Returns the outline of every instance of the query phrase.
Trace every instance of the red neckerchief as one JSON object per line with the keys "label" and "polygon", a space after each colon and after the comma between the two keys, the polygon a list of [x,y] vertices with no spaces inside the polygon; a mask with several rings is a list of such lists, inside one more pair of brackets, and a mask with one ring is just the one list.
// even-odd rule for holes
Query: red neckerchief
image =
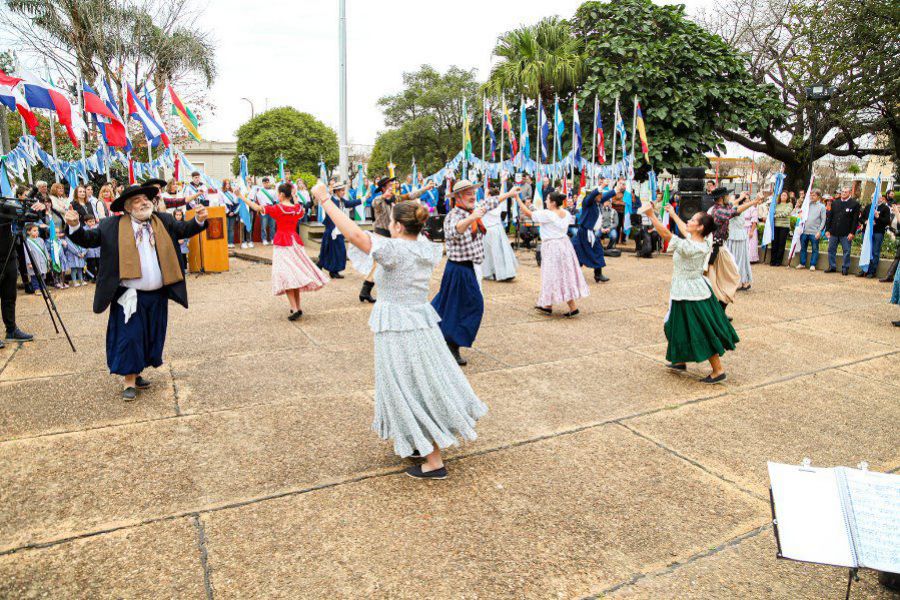
{"label": "red neckerchief", "polygon": [[[481,217],[471,224],[471,228],[472,240],[476,239],[479,231],[483,236],[486,232],[486,228],[483,223]],[[465,212],[469,214],[473,212],[471,209],[467,209],[460,205],[456,204],[456,206]]]}

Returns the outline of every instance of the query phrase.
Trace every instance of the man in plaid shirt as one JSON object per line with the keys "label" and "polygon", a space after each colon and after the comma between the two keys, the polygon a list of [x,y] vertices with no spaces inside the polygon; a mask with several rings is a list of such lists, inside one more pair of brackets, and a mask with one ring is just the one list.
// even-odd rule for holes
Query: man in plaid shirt
{"label": "man in plaid shirt", "polygon": [[486,212],[495,208],[500,203],[520,192],[520,187],[514,187],[508,192],[497,197],[487,199],[480,207],[475,207],[477,186],[466,180],[459,180],[453,187],[454,208],[446,215],[444,226],[445,243],[448,258],[439,292],[431,302],[441,318],[440,326],[445,339],[457,363],[462,366],[468,363],[459,354],[460,346],[471,347],[477,334],[484,312],[484,302],[474,265],[483,263],[484,257],[483,237],[486,230],[481,220]]}

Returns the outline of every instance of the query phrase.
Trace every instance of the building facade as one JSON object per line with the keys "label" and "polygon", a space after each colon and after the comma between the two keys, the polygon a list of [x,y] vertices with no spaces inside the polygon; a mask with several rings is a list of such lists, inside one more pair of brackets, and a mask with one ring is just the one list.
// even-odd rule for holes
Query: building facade
{"label": "building facade", "polygon": [[[192,141],[184,144],[182,150],[187,158],[195,167],[216,179],[232,178],[236,175],[232,171],[232,163],[236,155],[236,142],[203,141],[199,142]],[[181,178],[186,180],[190,177],[190,173],[182,173]]]}

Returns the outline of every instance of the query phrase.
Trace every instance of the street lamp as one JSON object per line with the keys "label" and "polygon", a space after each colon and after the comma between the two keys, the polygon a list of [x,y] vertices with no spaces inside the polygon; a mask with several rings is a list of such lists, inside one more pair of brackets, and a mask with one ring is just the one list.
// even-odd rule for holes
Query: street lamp
{"label": "street lamp", "polygon": [[835,92],[834,88],[821,83],[811,85],[806,88],[806,99],[812,103],[811,126],[810,155],[810,180],[811,182],[814,174],[814,165],[815,161],[814,152],[816,141],[817,114],[820,104],[831,99]]}
{"label": "street lamp", "polygon": [[255,114],[254,107],[252,101],[247,98],[242,98],[240,99],[246,101],[250,104],[251,112],[251,119],[255,118]]}

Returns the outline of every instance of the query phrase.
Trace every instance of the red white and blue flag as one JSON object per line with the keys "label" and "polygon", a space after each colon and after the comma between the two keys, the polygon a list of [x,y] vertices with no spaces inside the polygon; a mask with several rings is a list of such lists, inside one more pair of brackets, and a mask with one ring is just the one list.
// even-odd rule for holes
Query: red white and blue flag
{"label": "red white and blue flag", "polygon": [[[103,78],[103,85],[100,89],[100,95],[103,101],[114,117],[113,121],[117,121],[122,124],[125,141],[124,145],[115,147],[122,147],[124,152],[129,153],[132,149],[132,145],[128,136],[127,128],[119,106],[116,100],[116,96],[107,80]],[[111,132],[102,119],[98,119],[99,125],[104,138],[109,146],[113,146],[109,139],[116,139],[115,132]]]}
{"label": "red white and blue flag", "polygon": [[597,145],[596,151],[597,151],[598,162],[603,165],[606,161],[605,146],[605,141],[601,115],[599,108],[599,101],[595,96],[595,126]]}
{"label": "red white and blue flag", "polygon": [[106,144],[111,147],[126,148],[129,141],[126,134],[125,127],[117,110],[115,112],[100,94],[85,81],[81,82],[83,87],[84,108],[86,112],[94,115]]}
{"label": "red white and blue flag", "polygon": [[149,86],[146,82],[143,89],[144,97],[144,102],[146,107],[153,116],[154,120],[159,124],[163,132],[161,136],[161,140],[165,147],[169,147],[170,141],[164,126],[164,121],[157,110],[155,105],[152,101],[149,91]]}
{"label": "red white and blue flag", "polygon": [[155,119],[144,103],[135,92],[132,87],[128,83],[126,98],[128,105],[129,115],[140,122],[145,133],[145,137],[152,147],[157,147],[163,140],[162,138],[165,133],[161,125]]}
{"label": "red white and blue flag", "polygon": [[55,112],[60,123],[64,126],[73,145],[78,146],[78,137],[86,128],[80,113],[72,104],[65,94],[51,83],[47,83],[26,69],[20,69],[21,83],[25,99],[32,109],[39,108]]}
{"label": "red white and blue flag", "polygon": [[35,136],[38,123],[36,116],[31,111],[26,99],[18,88],[21,79],[12,77],[0,70],[0,103],[7,107],[11,111],[18,111],[24,120],[31,134]]}
{"label": "red white and blue flag", "polygon": [[[496,142],[495,134],[492,122],[492,119],[490,107],[486,105],[485,108],[485,120],[486,128],[489,134],[490,138],[490,153],[492,162],[495,158]],[[413,183],[416,183],[415,179]]]}

